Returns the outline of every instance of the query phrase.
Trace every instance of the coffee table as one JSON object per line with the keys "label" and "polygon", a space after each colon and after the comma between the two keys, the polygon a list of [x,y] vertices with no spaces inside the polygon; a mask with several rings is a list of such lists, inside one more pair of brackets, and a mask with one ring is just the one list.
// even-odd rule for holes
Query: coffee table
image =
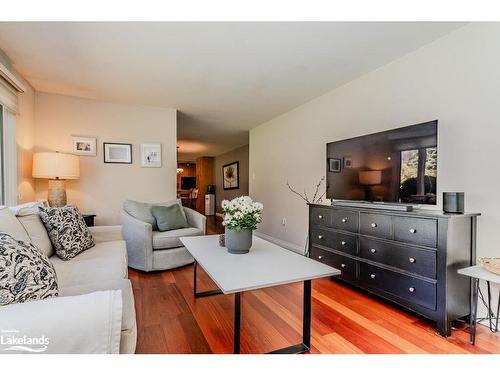
{"label": "coffee table", "polygon": [[[273,351],[268,354],[286,354],[303,353],[310,350],[311,322],[311,280],[331,276],[340,275],[341,271],[281,247],[268,241],[254,236],[252,248],[248,254],[236,255],[228,253],[227,249],[219,246],[217,234],[212,236],[188,237],[179,238],[195,260],[194,265],[194,297],[199,298],[221,294],[235,294],[234,321],[234,335],[233,350],[235,354],[240,353],[241,305],[241,296],[243,292],[269,287],[298,282],[303,282],[303,332],[302,343]],[[207,291],[197,291],[197,269],[198,263],[215,283],[219,289]]]}

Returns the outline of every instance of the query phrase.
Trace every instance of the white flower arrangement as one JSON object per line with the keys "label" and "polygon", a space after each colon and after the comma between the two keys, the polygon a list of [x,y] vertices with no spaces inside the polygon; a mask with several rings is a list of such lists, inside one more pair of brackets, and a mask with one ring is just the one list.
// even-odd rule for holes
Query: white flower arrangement
{"label": "white flower arrangement", "polygon": [[230,229],[236,230],[238,231],[242,229],[250,229],[255,230],[257,226],[262,220],[263,203],[255,202],[248,196],[242,196],[229,200],[223,200],[221,204],[224,214],[222,225]]}

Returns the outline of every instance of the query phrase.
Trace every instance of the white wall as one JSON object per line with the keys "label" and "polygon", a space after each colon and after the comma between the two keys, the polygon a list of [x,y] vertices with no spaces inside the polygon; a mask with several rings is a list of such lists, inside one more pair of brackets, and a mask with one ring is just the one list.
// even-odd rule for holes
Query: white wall
{"label": "white wall", "polygon": [[[264,221],[259,227],[259,231],[279,239],[304,247],[308,222],[306,205],[287,190],[286,180],[299,189],[307,188],[309,193],[325,171],[326,143],[341,139],[435,119],[439,119],[438,193],[440,198],[443,191],[466,191],[466,210],[481,212],[478,231],[478,256],[500,256],[497,236],[500,229],[500,174],[499,170],[500,142],[500,23],[483,23],[468,25],[424,47],[251,130],[250,135],[250,193],[253,198],[264,203]],[[287,226],[281,226],[282,217],[287,217]],[[437,208],[441,210],[441,198]]]}
{"label": "white wall", "polygon": [[[71,152],[71,135],[92,136],[97,137],[97,156],[80,156],[80,179],[67,181],[68,203],[76,204],[84,213],[93,213],[97,215],[96,222],[100,224],[119,224],[119,212],[125,198],[151,202],[157,202],[176,198],[176,130],[177,122],[175,109],[120,104],[37,92],[35,100],[35,151],[52,151]],[[104,164],[103,159],[103,142],[133,143],[133,164]],[[163,168],[140,168],[140,143],[162,143]],[[36,179],[36,198],[47,198],[47,180]]]}

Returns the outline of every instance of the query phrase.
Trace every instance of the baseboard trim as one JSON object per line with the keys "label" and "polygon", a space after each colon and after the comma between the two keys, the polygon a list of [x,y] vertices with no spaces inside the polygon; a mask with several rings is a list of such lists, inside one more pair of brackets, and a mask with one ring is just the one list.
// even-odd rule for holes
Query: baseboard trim
{"label": "baseboard trim", "polygon": [[301,247],[293,243],[288,242],[268,235],[260,232],[254,231],[254,235],[277,245],[285,248],[289,250],[293,251],[302,255],[304,254],[304,248]]}
{"label": "baseboard trim", "polygon": [[215,215],[215,216],[223,218],[225,216],[221,213],[216,212]]}

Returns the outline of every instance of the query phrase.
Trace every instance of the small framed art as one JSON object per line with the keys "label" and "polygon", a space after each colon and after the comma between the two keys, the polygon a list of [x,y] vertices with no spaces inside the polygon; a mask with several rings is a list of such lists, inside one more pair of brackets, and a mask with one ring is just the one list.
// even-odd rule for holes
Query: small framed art
{"label": "small framed art", "polygon": [[225,165],[222,167],[223,171],[223,189],[226,190],[239,189],[239,161],[238,161]]}
{"label": "small framed art", "polygon": [[94,137],[90,137],[72,136],[72,153],[76,155],[87,156],[97,156],[97,139]]}
{"label": "small framed art", "polygon": [[341,172],[341,170],[342,160],[337,158],[329,158],[328,161],[329,168],[329,172],[337,173]]}
{"label": "small framed art", "polygon": [[141,167],[145,167],[160,168],[162,165],[162,161],[161,144],[141,144]]}
{"label": "small framed art", "polygon": [[132,144],[116,143],[103,143],[104,153],[104,163],[130,164],[132,164]]}

